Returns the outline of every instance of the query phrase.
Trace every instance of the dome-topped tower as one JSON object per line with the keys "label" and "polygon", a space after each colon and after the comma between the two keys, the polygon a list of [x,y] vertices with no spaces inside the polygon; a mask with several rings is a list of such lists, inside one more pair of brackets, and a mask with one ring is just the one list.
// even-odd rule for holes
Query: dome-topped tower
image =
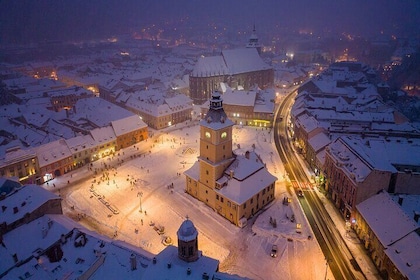
{"label": "dome-topped tower", "polygon": [[189,262],[193,262],[197,260],[199,256],[198,253],[198,232],[195,227],[191,220],[187,218],[181,225],[177,232],[178,242],[178,257],[183,260]]}

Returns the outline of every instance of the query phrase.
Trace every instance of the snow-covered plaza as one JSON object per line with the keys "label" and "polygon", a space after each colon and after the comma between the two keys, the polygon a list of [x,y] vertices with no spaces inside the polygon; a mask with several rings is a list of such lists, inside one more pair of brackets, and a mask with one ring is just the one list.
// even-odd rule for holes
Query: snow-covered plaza
{"label": "snow-covered plaza", "polygon": [[[243,155],[247,150],[255,150],[266,164],[269,172],[278,178],[276,185],[276,200],[248,221],[248,225],[242,229],[235,226],[202,203],[185,193],[185,178],[183,174],[197,159],[199,151],[199,126],[196,120],[161,131],[151,131],[147,140],[60,177],[55,178],[43,186],[48,189],[61,195],[63,199],[64,214],[71,217],[88,228],[108,236],[137,246],[145,250],[145,256],[149,253],[157,254],[169,243],[176,245],[176,232],[181,224],[187,217],[193,221],[199,233],[199,249],[205,255],[220,261],[220,270],[229,273],[252,279],[324,279],[327,273],[328,279],[333,279],[331,272],[326,269],[324,257],[316,241],[308,238],[312,233],[295,194],[288,184],[284,173],[284,169],[274,145],[272,131],[264,128],[233,126],[233,148]],[[270,258],[272,244],[278,245],[278,258]]]}

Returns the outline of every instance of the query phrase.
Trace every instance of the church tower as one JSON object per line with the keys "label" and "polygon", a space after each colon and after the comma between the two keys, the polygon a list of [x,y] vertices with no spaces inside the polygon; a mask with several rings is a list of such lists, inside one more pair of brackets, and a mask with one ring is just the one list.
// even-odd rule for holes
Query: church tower
{"label": "church tower", "polygon": [[258,52],[259,55],[261,55],[261,46],[258,41],[258,37],[256,33],[256,30],[255,25],[254,23],[253,31],[246,46],[248,48],[256,48]]}

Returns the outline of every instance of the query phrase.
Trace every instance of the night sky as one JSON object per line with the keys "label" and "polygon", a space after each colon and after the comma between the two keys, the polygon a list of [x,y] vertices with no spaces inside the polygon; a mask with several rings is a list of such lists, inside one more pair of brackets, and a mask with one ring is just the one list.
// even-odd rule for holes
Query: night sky
{"label": "night sky", "polygon": [[0,44],[15,43],[23,44],[48,40],[78,40],[95,39],[122,34],[128,34],[136,32],[145,26],[153,24],[161,29],[183,25],[193,29],[197,28],[204,29],[215,23],[233,29],[246,28],[256,23],[260,30],[270,30],[274,25],[283,32],[296,32],[304,30],[320,35],[345,33],[369,37],[377,36],[381,34],[394,35],[398,37],[420,36],[420,0],[299,0],[295,1],[275,0],[224,0],[209,1],[195,0],[89,0],[36,0],[1,0],[0,5]]}

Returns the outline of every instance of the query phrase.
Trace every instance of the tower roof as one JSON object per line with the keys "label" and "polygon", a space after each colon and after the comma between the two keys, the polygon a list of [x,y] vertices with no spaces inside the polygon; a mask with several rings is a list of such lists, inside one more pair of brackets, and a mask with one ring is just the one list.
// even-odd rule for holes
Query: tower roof
{"label": "tower roof", "polygon": [[195,227],[191,220],[187,219],[181,225],[178,231],[177,232],[178,240],[181,240],[185,242],[191,241],[195,239],[197,239],[198,233],[198,232]]}
{"label": "tower roof", "polygon": [[216,91],[214,93],[213,91],[210,101],[210,106],[208,111],[205,117],[200,123],[201,126],[205,126],[210,128],[214,130],[218,130],[233,125],[233,123],[227,116],[223,109],[223,100],[221,96],[220,92]]}

